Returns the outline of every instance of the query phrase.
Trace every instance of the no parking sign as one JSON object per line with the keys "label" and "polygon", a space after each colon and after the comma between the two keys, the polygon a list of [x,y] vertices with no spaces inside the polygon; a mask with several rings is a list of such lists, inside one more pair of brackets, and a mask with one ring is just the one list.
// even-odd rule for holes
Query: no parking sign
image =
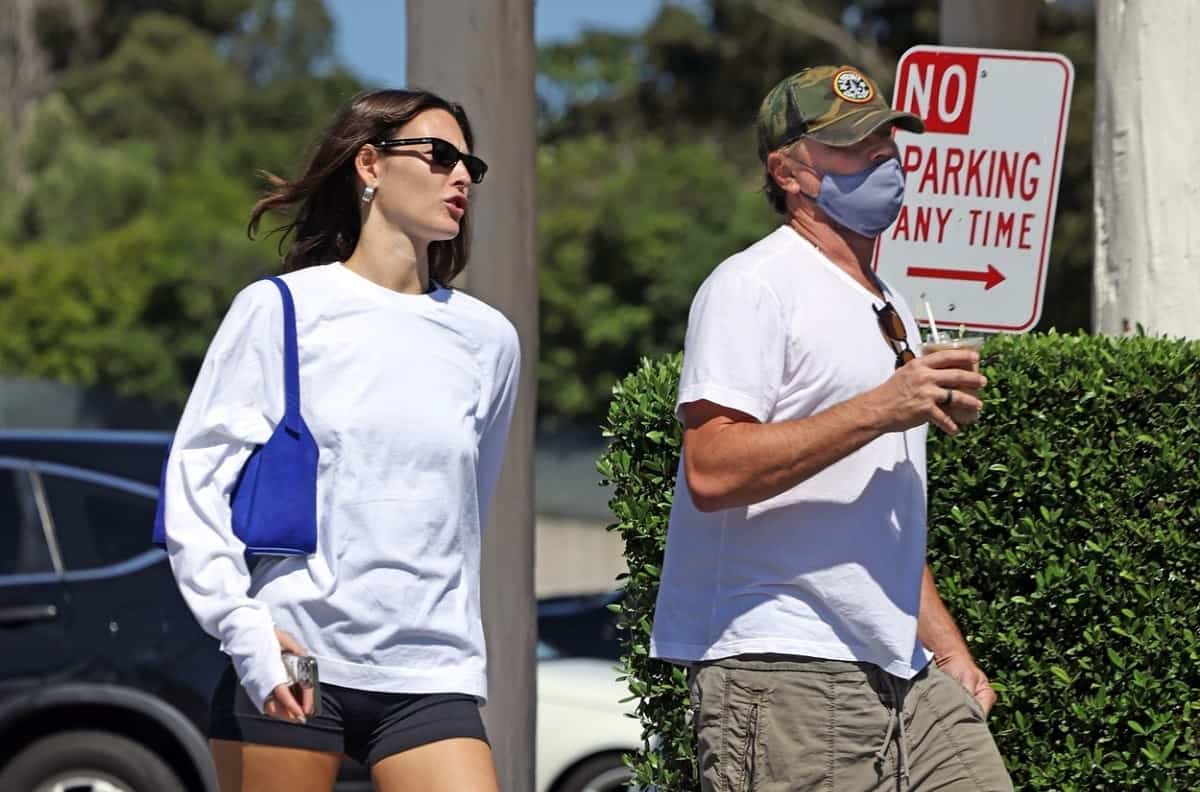
{"label": "no parking sign", "polygon": [[873,265],[876,271],[903,295],[919,316],[924,300],[928,300],[939,325],[989,331],[1025,332],[1040,319],[1073,79],[1072,63],[1059,54],[921,46],[906,51],[899,64],[893,106],[925,118],[927,132],[921,136],[899,130],[895,133],[906,175],[906,200],[897,221],[878,238]]}

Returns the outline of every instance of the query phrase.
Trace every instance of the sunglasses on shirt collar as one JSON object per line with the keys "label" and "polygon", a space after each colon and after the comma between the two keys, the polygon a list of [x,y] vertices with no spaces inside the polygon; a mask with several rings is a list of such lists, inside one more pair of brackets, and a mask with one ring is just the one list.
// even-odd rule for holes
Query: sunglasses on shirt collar
{"label": "sunglasses on shirt collar", "polygon": [[906,329],[902,319],[890,301],[885,301],[884,306],[877,308],[872,306],[880,326],[886,338],[896,355],[895,368],[899,368],[917,357],[908,342]]}
{"label": "sunglasses on shirt collar", "polygon": [[488,169],[487,164],[479,157],[461,152],[457,147],[445,140],[433,137],[417,137],[419,138],[388,139],[377,141],[371,144],[378,150],[385,152],[403,146],[428,144],[432,145],[431,158],[436,164],[447,169],[452,169],[462,160],[472,182],[476,184],[481,183]]}

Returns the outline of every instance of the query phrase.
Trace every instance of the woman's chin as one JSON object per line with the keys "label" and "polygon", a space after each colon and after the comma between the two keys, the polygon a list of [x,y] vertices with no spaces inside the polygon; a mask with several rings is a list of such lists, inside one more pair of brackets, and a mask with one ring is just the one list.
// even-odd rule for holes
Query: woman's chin
{"label": "woman's chin", "polygon": [[447,241],[455,239],[459,235],[461,228],[459,222],[452,220],[445,220],[435,225],[430,227],[429,232],[430,241]]}
{"label": "woman's chin", "polygon": [[459,236],[461,229],[460,222],[449,217],[441,217],[430,221],[399,223],[394,227],[409,237],[414,243],[419,245],[452,240]]}

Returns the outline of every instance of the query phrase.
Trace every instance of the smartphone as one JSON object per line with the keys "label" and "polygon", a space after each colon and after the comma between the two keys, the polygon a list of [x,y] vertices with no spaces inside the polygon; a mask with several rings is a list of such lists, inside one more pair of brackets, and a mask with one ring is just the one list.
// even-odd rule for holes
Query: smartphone
{"label": "smartphone", "polygon": [[281,655],[288,675],[291,691],[298,701],[302,701],[303,690],[307,688],[312,690],[312,711],[307,713],[306,716],[320,715],[321,694],[317,662],[314,657],[284,651]]}

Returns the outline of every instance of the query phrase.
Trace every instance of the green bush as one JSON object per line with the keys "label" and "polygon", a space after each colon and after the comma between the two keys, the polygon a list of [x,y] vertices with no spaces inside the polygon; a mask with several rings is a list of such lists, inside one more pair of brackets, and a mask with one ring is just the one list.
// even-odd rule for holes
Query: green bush
{"label": "green bush", "polygon": [[[1141,337],[1119,339],[1053,334],[993,338],[984,348],[985,412],[980,422],[954,438],[930,432],[930,560],[943,596],[1000,696],[990,724],[1018,789],[1075,790],[1200,790],[1200,639],[1200,343]],[[611,443],[598,468],[615,490],[611,504],[630,564],[621,616],[626,644],[624,666],[648,747],[631,759],[639,783],[667,792],[697,789],[691,736],[686,723],[686,684],[681,670],[648,657],[649,638],[681,435],[672,415],[680,357],[648,360],[615,389],[605,431]]]}

